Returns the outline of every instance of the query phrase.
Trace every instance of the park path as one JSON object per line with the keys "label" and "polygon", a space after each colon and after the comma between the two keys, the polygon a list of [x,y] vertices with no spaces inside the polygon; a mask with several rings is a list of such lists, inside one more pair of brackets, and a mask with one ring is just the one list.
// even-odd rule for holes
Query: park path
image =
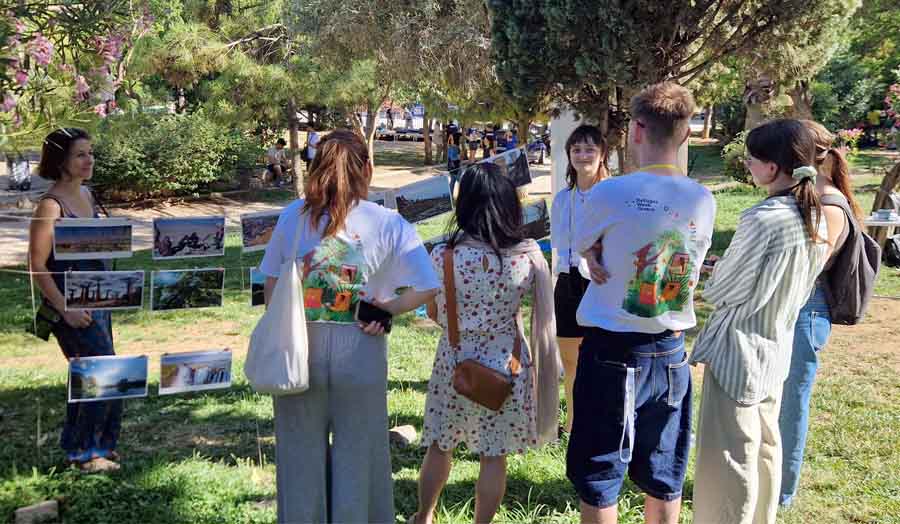
{"label": "park path", "polygon": [[[116,207],[109,210],[112,216],[128,218],[134,222],[133,250],[149,249],[152,244],[152,222],[155,217],[226,216],[226,229],[237,232],[240,228],[239,218],[241,214],[269,211],[281,209],[290,201],[290,195],[285,192],[286,200],[277,202],[255,202],[251,192],[233,196],[223,196],[187,202],[159,202],[150,207]],[[0,208],[0,213],[17,213],[6,217],[0,215],[0,267],[14,265],[25,265],[26,259],[29,221],[26,214],[20,210],[12,211],[8,207],[6,212]],[[436,175],[438,171],[433,168],[401,166],[377,166],[372,181],[372,190],[395,188]],[[528,188],[530,194],[536,196],[550,196],[550,164],[532,166],[534,181]]]}

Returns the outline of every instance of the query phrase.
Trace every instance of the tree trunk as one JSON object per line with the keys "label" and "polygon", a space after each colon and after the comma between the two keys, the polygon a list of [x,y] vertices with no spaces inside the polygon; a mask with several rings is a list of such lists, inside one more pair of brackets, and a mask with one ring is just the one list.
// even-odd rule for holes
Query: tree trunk
{"label": "tree trunk", "polygon": [[529,134],[529,129],[532,122],[533,116],[529,114],[527,115],[519,115],[516,122],[519,146],[523,146],[527,149]]}
{"label": "tree trunk", "polygon": [[[717,123],[716,113],[715,111],[715,107],[716,106],[712,105],[710,107],[711,111],[710,124],[710,129],[711,133],[715,131]],[[719,136],[718,133],[717,136]]]}
{"label": "tree trunk", "polygon": [[423,115],[424,155],[425,153],[424,165],[428,166],[433,164],[432,140],[431,138],[432,122],[427,115],[427,110],[423,111]]}
{"label": "tree trunk", "polygon": [[367,145],[370,165],[373,169],[375,165],[374,160],[374,141],[377,117],[378,116],[377,111],[381,104],[376,105],[369,102],[366,107],[367,113],[367,117],[364,132],[364,139]]}
{"label": "tree trunk", "polygon": [[812,108],[813,96],[809,89],[809,81],[798,81],[789,93],[793,103],[793,108],[792,117],[796,119],[812,119]]}
{"label": "tree trunk", "polygon": [[714,106],[711,105],[706,108],[706,113],[704,121],[704,125],[701,136],[705,140],[709,140],[713,121]]}
{"label": "tree trunk", "polygon": [[300,149],[299,140],[299,122],[297,116],[297,108],[295,99],[291,99],[288,105],[289,139],[289,143],[291,158],[291,167],[293,174],[293,184],[295,192],[299,198],[301,194],[303,185],[300,168],[301,161],[299,153]]}

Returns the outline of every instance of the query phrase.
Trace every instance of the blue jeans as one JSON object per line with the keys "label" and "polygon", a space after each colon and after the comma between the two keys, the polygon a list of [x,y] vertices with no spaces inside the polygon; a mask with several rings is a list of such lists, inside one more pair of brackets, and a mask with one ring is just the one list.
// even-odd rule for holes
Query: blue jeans
{"label": "blue jeans", "polygon": [[[104,455],[116,448],[121,425],[122,409],[122,400],[110,400],[78,403],[68,403],[60,443],[62,448],[72,456],[88,453]],[[109,311],[93,311],[91,314],[93,321],[87,328],[73,328],[62,320],[52,329],[66,358],[115,355],[111,327],[111,316]],[[79,460],[88,460],[90,456],[84,455]]]}
{"label": "blue jeans", "polygon": [[790,371],[787,379],[784,384],[779,422],[783,453],[780,504],[788,507],[797,492],[808,430],[809,412],[809,405],[818,364],[818,351],[826,345],[831,332],[830,312],[823,288],[817,287],[806,304],[801,310],[795,328]]}
{"label": "blue jeans", "polygon": [[691,377],[684,346],[684,335],[668,331],[659,334],[617,333],[595,328],[587,328],[580,350],[573,394],[575,416],[567,451],[567,476],[581,499],[588,504],[601,508],[615,505],[626,474],[645,493],[657,499],[671,501],[681,496],[690,447],[691,407]]}

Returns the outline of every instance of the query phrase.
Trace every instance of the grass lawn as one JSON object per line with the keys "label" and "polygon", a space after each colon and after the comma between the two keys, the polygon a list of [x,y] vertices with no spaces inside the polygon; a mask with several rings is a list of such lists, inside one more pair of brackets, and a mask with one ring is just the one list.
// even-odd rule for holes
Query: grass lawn
{"label": "grass lawn", "polygon": [[[26,277],[0,272],[0,429],[0,522],[13,522],[13,509],[50,498],[60,499],[64,523],[266,523],[275,522],[274,444],[271,400],[250,390],[241,372],[248,337],[262,309],[249,307],[248,276],[237,269],[226,271],[226,296],[223,308],[161,313],[140,312],[114,314],[115,345],[121,354],[151,354],[151,396],[127,401],[120,448],[124,458],[123,470],[109,476],[87,476],[63,467],[58,441],[65,408],[66,388],[65,365],[54,339],[44,343],[23,332],[32,318],[30,293]],[[872,334],[860,328],[838,328],[822,359],[822,370],[814,392],[810,439],[800,496],[792,509],[781,514],[781,523],[900,523],[900,440],[892,436],[900,427],[900,356],[879,348],[870,336],[880,336],[880,346],[897,348],[886,332]],[[496,522],[577,523],[577,499],[565,476],[565,441],[510,459],[508,491]],[[426,388],[439,332],[435,327],[407,315],[399,319],[390,340],[389,407],[391,425],[411,424],[421,430]],[[224,392],[157,397],[158,357],[163,352],[226,348],[235,350],[234,387]],[[478,471],[478,458],[460,449],[439,509],[438,523],[471,523],[474,487]],[[415,509],[417,475],[424,453],[416,448],[393,451],[394,491],[399,523]],[[717,192],[718,212],[713,251],[721,254],[733,235],[740,211],[759,201],[761,192],[745,187]],[[210,263],[228,268],[256,265],[261,255],[241,256],[237,234],[228,234],[225,259],[154,262],[145,251],[117,264],[117,268],[197,268]],[[629,482],[620,501],[620,523],[642,523],[642,496]],[[876,292],[900,297],[900,270],[884,268]],[[864,209],[869,210],[875,189],[875,175],[855,179]],[[444,231],[444,216],[418,225],[425,240]],[[683,522],[691,522],[693,464],[687,478]],[[713,151],[705,149],[695,165],[714,176]],[[700,302],[698,309],[702,321],[709,313],[708,308]],[[694,394],[697,401],[701,385],[697,380]]]}

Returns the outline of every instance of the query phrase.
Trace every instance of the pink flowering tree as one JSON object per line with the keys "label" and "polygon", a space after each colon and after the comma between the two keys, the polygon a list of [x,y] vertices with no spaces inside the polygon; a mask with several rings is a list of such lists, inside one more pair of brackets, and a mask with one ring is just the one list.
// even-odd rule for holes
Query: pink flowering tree
{"label": "pink flowering tree", "polygon": [[10,140],[17,144],[31,143],[51,129],[63,125],[89,126],[98,115],[102,117],[115,109],[118,91],[126,75],[133,43],[147,32],[152,22],[143,3],[126,0],[95,0],[91,2],[64,4],[45,2],[22,2],[0,11],[0,145]]}

